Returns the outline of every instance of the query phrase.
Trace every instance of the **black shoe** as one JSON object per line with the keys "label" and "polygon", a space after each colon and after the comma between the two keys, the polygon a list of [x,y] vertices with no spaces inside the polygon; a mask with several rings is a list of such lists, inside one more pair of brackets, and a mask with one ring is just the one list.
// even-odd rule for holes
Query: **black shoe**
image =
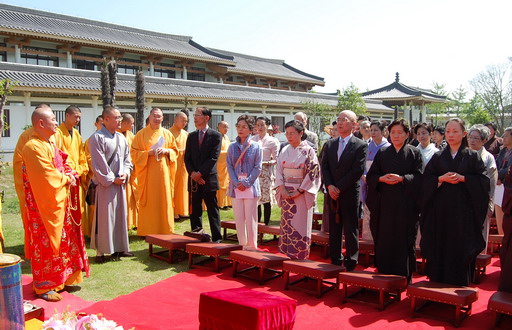
{"label": "black shoe", "polygon": [[111,256],[115,259],[118,259],[122,257],[134,257],[134,254],[130,252],[126,252],[122,251],[124,252],[116,252]]}
{"label": "black shoe", "polygon": [[100,264],[105,263],[107,261],[105,256],[96,256],[95,259],[95,263]]}
{"label": "black shoe", "polygon": [[222,240],[220,239],[216,240],[215,239],[214,243],[222,243]]}

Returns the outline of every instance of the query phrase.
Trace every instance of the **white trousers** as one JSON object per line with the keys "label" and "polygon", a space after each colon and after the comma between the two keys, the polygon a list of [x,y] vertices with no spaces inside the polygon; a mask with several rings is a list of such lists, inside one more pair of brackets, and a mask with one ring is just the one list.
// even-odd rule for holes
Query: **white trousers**
{"label": "white trousers", "polygon": [[232,198],[232,206],[236,223],[236,228],[239,244],[243,246],[244,250],[257,250],[257,245],[258,228],[257,219],[257,206],[259,198],[247,199],[240,199]]}

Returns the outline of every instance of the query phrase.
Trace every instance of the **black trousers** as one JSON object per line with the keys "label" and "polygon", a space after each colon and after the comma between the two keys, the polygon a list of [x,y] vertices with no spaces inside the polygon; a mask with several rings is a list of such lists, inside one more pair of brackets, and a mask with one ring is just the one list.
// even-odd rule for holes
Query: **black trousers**
{"label": "black trousers", "polygon": [[271,204],[270,202],[259,205],[258,206],[258,222],[261,222],[262,211],[261,208],[263,204],[264,212],[263,210],[264,220],[264,224],[267,225],[269,224],[271,213]]}
{"label": "black trousers", "polygon": [[213,241],[221,240],[222,239],[220,223],[220,215],[219,208],[217,202],[216,191],[203,191],[203,187],[199,185],[197,192],[192,192],[192,212],[190,216],[191,229],[194,230],[202,228],[202,201],[204,200],[207,210],[210,227]]}
{"label": "black trousers", "polygon": [[[337,211],[332,207],[329,216],[329,252],[332,264],[342,265],[342,262],[348,271],[353,270],[357,265],[359,253],[359,229],[357,213],[357,206],[356,204],[352,210],[345,210],[343,217],[340,211],[339,218],[339,222],[336,222],[336,215]],[[345,258],[342,254],[342,237],[345,236],[345,245],[346,251]]]}

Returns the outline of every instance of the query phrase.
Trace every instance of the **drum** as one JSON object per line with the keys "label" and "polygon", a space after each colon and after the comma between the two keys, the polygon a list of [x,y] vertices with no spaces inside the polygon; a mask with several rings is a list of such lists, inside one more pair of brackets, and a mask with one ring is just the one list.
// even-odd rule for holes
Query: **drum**
{"label": "drum", "polygon": [[21,257],[11,254],[0,253],[0,330],[24,329],[24,317],[22,293],[20,258]]}

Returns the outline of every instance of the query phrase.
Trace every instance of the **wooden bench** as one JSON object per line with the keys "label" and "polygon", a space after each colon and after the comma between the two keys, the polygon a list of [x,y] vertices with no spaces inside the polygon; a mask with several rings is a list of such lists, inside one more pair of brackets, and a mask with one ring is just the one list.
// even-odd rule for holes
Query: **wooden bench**
{"label": "wooden bench", "polygon": [[[156,234],[152,235],[146,235],[145,240],[149,245],[149,253],[150,257],[153,257],[158,259],[163,260],[171,264],[175,262],[174,261],[175,251],[184,251],[187,243],[199,243],[201,240],[194,238],[190,237],[176,234]],[[167,250],[157,252],[154,252],[153,245],[157,245]],[[165,254],[168,251],[169,256],[167,257],[162,256],[161,254]]]}
{"label": "wooden bench", "polygon": [[221,221],[221,228],[223,228],[223,240],[233,240],[237,241],[238,239],[236,234],[237,233],[228,235],[227,233],[227,229],[231,229],[236,231],[236,223],[235,221],[231,221],[223,220],[225,221]]}
{"label": "wooden bench", "polygon": [[364,257],[364,266],[367,267],[371,266],[371,255],[375,255],[374,248],[374,241],[372,240],[359,240],[359,254]]}
{"label": "wooden bench", "polygon": [[[401,301],[401,294],[407,287],[407,278],[403,276],[382,274],[378,273],[363,271],[353,271],[351,272],[343,272],[339,274],[339,282],[343,284],[342,291],[342,303],[348,301],[366,304],[377,308],[383,311],[386,306],[394,301]],[[361,299],[355,299],[355,296],[365,291],[363,289],[368,289],[378,291],[379,295],[378,301],[377,303]],[[348,296],[348,285],[354,286],[359,288],[359,290]]]}
{"label": "wooden bench", "polygon": [[261,244],[265,243],[263,239],[265,233],[266,234],[273,235],[273,239],[268,241],[269,242],[275,240],[280,236],[282,235],[280,226],[274,225],[266,225],[263,223],[258,223],[258,239],[260,244]]}
{"label": "wooden bench", "polygon": [[[188,264],[189,268],[199,268],[212,269],[217,272],[231,264],[230,259],[221,257],[228,256],[231,251],[239,250],[243,249],[241,245],[237,245],[224,243],[206,242],[201,243],[190,243],[186,245],[186,251],[188,254]],[[210,257],[210,258],[199,263],[194,264],[193,259],[194,255],[199,255],[206,256]],[[204,263],[211,259],[215,262],[213,267],[203,266]]]}
{"label": "wooden bench", "polygon": [[329,254],[329,233],[324,232],[319,230],[312,230],[311,238],[311,242],[317,244],[321,246],[323,246],[324,250],[323,256],[324,258],[328,258]]}
{"label": "wooden bench", "polygon": [[494,321],[493,324],[496,328],[499,324],[503,315],[512,315],[512,293],[498,291],[493,294],[489,300],[488,305],[488,310],[493,312],[493,317]]}
{"label": "wooden bench", "polygon": [[[472,304],[474,302],[478,299],[478,290],[474,288],[427,281],[422,281],[410,285],[407,289],[407,294],[411,299],[411,307],[412,317],[423,315],[432,318],[446,320],[445,318],[429,314],[422,313],[418,312],[429,302],[434,302],[452,305],[455,307],[455,317],[448,319],[456,327],[458,327],[463,319],[471,314]],[[422,304],[418,304],[418,300],[422,300]]]}
{"label": "wooden bench", "polygon": [[483,256],[482,254],[477,256],[475,265],[475,269],[473,278],[473,282],[479,284],[482,278],[482,277],[486,275],[486,267],[491,263],[491,259],[492,259],[491,255],[484,254]]}
{"label": "wooden bench", "polygon": [[[282,275],[282,271],[281,270],[283,262],[290,259],[288,256],[273,254],[268,252],[240,250],[238,251],[231,251],[229,257],[233,262],[233,277],[237,277],[239,275],[253,280],[257,280],[261,285],[267,281]],[[245,273],[255,270],[259,270],[257,276],[251,276]],[[238,270],[239,264],[249,265],[250,266],[242,270]],[[269,276],[265,277],[265,272],[272,274]]]}
{"label": "wooden bench", "polygon": [[[284,289],[288,290],[290,286],[312,279],[316,280],[316,289],[312,290],[300,286],[296,286],[297,289],[314,294],[319,298],[326,292],[334,288],[339,289],[339,281],[338,277],[339,273],[346,270],[345,267],[322,262],[320,262],[309,260],[288,260],[283,262],[283,268],[285,284]],[[300,279],[290,282],[290,273],[298,274],[302,276]],[[334,283],[326,280],[327,279],[333,279],[333,278],[337,279]]]}

